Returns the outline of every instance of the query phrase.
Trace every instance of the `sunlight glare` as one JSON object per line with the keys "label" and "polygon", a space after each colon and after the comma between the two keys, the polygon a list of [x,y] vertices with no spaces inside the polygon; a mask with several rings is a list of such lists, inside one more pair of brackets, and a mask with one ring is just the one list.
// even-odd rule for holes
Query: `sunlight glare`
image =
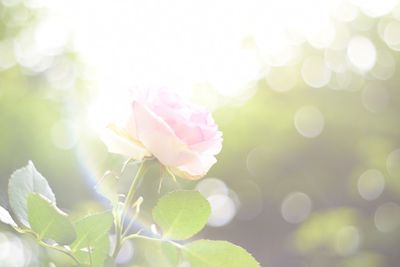
{"label": "sunlight glare", "polygon": [[[25,49],[29,54],[21,54],[17,48],[17,59],[22,65],[35,66],[45,60],[36,51],[46,47],[50,52],[62,48],[67,40],[85,64],[87,77],[98,94],[88,112],[90,119],[93,113],[98,117],[107,117],[115,111],[103,102],[115,103],[119,98],[119,92],[137,88],[166,87],[182,93],[187,97],[194,98],[194,89],[200,85],[207,85],[217,92],[211,101],[213,109],[226,104],[228,99],[245,101],[254,94],[248,87],[254,86],[254,82],[266,75],[265,70],[274,67],[282,67],[298,64],[303,56],[304,50],[302,44],[306,42],[316,49],[345,49],[350,38],[350,34],[344,23],[355,21],[355,27],[369,21],[359,16],[359,9],[370,16],[378,17],[393,11],[393,0],[375,1],[347,0],[284,0],[278,1],[266,0],[233,1],[224,0],[216,2],[209,0],[198,2],[175,0],[166,2],[158,0],[142,1],[93,1],[30,0],[24,4],[38,8],[43,5],[49,9],[46,20],[41,24],[35,35],[37,43],[33,48]],[[352,64],[362,72],[369,70],[374,66],[376,59],[376,49],[370,40],[365,37],[352,37],[347,54]],[[288,91],[294,86],[295,82],[287,86],[280,86],[280,77],[270,75],[269,80],[273,89],[279,91]],[[324,70],[318,82],[312,86],[321,87],[329,81],[330,71],[324,64],[319,64]],[[388,29],[387,39],[393,42],[392,34]],[[328,68],[339,68],[342,72],[343,66],[332,66]],[[55,35],[51,33],[60,28]]]}

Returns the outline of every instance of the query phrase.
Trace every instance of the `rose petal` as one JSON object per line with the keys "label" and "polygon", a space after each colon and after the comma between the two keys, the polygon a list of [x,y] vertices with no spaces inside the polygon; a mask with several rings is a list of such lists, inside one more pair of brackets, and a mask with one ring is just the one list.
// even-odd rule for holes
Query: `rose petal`
{"label": "rose petal", "polygon": [[136,126],[136,124],[134,114],[131,114],[129,117],[128,121],[127,122],[126,129],[130,136],[131,136],[136,139],[137,139]]}
{"label": "rose petal", "polygon": [[204,156],[199,156],[196,160],[181,166],[173,168],[171,168],[171,171],[178,176],[188,179],[193,180],[197,180],[205,176],[210,169],[216,162],[217,161],[215,157],[211,155],[202,155]]}
{"label": "rose petal", "polygon": [[181,124],[171,125],[173,128],[176,135],[187,144],[189,145],[198,143],[203,141],[204,140],[202,131],[200,127],[198,126],[194,126],[185,124]]}
{"label": "rose petal", "polygon": [[109,151],[109,152],[124,155],[137,160],[143,160],[144,157],[150,157],[151,153],[138,141],[129,136],[129,134],[120,129],[114,125],[109,125],[103,132],[101,135],[101,139],[106,145]]}
{"label": "rose petal", "polygon": [[134,112],[136,120],[136,129],[137,137],[152,154],[163,164],[167,166],[178,166],[196,160],[196,156],[195,152],[189,150],[188,146],[181,141],[175,134],[171,128],[160,117],[150,110],[144,105],[135,101],[133,104]]}
{"label": "rose petal", "polygon": [[152,112],[153,112],[163,120],[173,131],[177,137],[185,143],[191,145],[189,144],[197,143],[203,141],[203,135],[202,130],[200,126],[190,121],[191,110],[187,108],[178,108],[174,106],[169,106],[164,103],[159,105],[149,106]]}
{"label": "rose petal", "polygon": [[191,145],[190,144],[190,149],[191,149],[199,153],[207,153],[213,155],[215,155],[219,153],[222,149],[222,133],[220,132],[218,132],[216,136],[214,138],[206,140],[202,142]]}

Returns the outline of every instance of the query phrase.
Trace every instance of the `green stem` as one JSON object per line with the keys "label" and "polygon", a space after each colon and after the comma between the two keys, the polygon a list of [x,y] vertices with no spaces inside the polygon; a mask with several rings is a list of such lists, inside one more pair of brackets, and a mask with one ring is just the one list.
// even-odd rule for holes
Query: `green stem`
{"label": "green stem", "polygon": [[127,226],[122,234],[122,238],[123,237],[129,232],[129,230],[133,224],[137,219],[138,216],[140,212],[140,208],[143,201],[143,198],[141,197],[139,197],[133,205],[132,209],[133,208],[135,208],[135,214],[132,216],[131,217]]}
{"label": "green stem", "polygon": [[30,229],[18,228],[14,228],[18,233],[30,235],[35,239],[36,239],[37,243],[41,246],[48,249],[52,249],[60,252],[68,256],[79,266],[82,264],[80,262],[70,251],[63,247],[55,245],[50,245],[41,240],[37,234],[38,233],[36,233]]}
{"label": "green stem", "polygon": [[[116,257],[121,245],[121,234],[122,230],[121,225],[121,214],[119,211],[119,204],[118,202],[115,208],[114,206],[114,221],[116,237],[116,244],[115,249],[113,253],[113,258],[115,258]],[[124,173],[129,163],[133,161],[132,159],[129,159],[125,161],[122,167],[120,172],[120,176],[122,176]]]}
{"label": "green stem", "polygon": [[129,190],[127,195],[125,199],[123,213],[122,212],[122,217],[124,217],[124,216],[129,209],[130,207],[133,203],[134,196],[136,191],[136,187],[137,185],[143,177],[147,170],[147,166],[146,161],[143,161],[139,167],[135,176],[132,182]]}
{"label": "green stem", "polygon": [[119,218],[117,219],[116,217],[115,221],[115,225],[116,239],[115,248],[112,257],[115,259],[117,256],[122,245],[121,238],[121,222]]}
{"label": "green stem", "polygon": [[135,193],[136,193],[137,186],[140,182],[147,170],[147,166],[146,161],[145,159],[140,165],[130,187],[123,206],[123,210],[121,214],[121,217],[116,218],[115,222],[116,242],[112,258],[113,256],[114,260],[117,256],[121,248],[124,241],[123,237],[122,236],[122,230],[124,220],[126,215],[133,203]]}
{"label": "green stem", "polygon": [[125,241],[135,239],[139,239],[155,241],[161,241],[163,240],[158,238],[146,236],[138,234],[131,234],[133,235],[129,235],[122,239]]}
{"label": "green stem", "polygon": [[130,163],[134,161],[131,159],[129,159],[125,161],[121,169],[120,173],[121,177],[124,173],[126,169],[129,164]]}
{"label": "green stem", "polygon": [[137,233],[135,234],[134,234],[127,236],[123,238],[123,242],[127,241],[128,240],[137,239],[148,240],[162,242],[167,242],[173,245],[178,248],[182,248],[183,246],[180,244],[171,240],[161,239],[160,238],[145,236]]}
{"label": "green stem", "polygon": [[80,261],[69,251],[62,247],[57,246],[53,246],[46,243],[40,240],[37,240],[39,245],[40,245],[45,248],[50,249],[52,249],[60,252],[68,256],[79,266],[81,265]]}

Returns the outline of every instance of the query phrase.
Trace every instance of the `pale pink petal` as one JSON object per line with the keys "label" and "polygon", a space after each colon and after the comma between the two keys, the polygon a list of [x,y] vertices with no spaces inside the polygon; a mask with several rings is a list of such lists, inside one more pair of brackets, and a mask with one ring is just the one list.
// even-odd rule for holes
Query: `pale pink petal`
{"label": "pale pink petal", "polygon": [[136,123],[135,119],[134,114],[131,114],[128,120],[126,127],[126,129],[130,136],[135,137],[133,138],[137,139],[136,127]]}
{"label": "pale pink petal", "polygon": [[175,125],[171,125],[174,130],[175,134],[184,142],[189,145],[198,143],[203,141],[204,139],[203,131],[202,131],[201,127],[197,126],[193,126],[185,124],[177,124]]}
{"label": "pale pink petal", "polygon": [[150,157],[151,153],[138,141],[133,139],[126,133],[122,129],[118,129],[115,125],[111,125],[105,129],[101,135],[101,138],[107,147],[109,152],[123,155],[136,160],[143,160],[144,157]]}
{"label": "pale pink petal", "polygon": [[136,129],[137,137],[152,154],[163,164],[167,166],[178,166],[193,161],[197,157],[195,153],[189,150],[187,145],[179,139],[165,121],[157,115],[151,111],[144,105],[138,102],[134,102],[133,105],[136,122]]}
{"label": "pale pink petal", "polygon": [[207,174],[207,173],[210,169],[216,162],[217,161],[215,157],[211,155],[199,155],[197,159],[189,163],[177,167],[171,168],[172,172],[178,176],[188,179],[192,180],[196,180],[201,178]]}
{"label": "pale pink petal", "polygon": [[204,108],[185,101],[175,94],[169,91],[161,89],[162,90],[147,90],[137,94],[136,100],[132,104],[132,113],[124,128],[110,128],[108,133],[103,135],[103,139],[111,152],[125,155],[138,159],[152,155],[179,176],[189,179],[199,179],[205,175],[216,161],[215,155],[219,153],[222,147],[222,135],[211,114]]}
{"label": "pale pink petal", "polygon": [[218,130],[215,124],[211,126],[207,125],[207,117],[211,115],[198,112],[196,113],[190,113],[193,112],[188,107],[181,109],[174,109],[173,107],[167,106],[158,105],[151,108],[152,111],[164,120],[173,131],[177,137],[185,143],[189,145],[195,144],[201,142],[214,136]]}
{"label": "pale pink petal", "polygon": [[219,154],[222,148],[222,137],[220,131],[219,134],[214,137],[213,139],[209,139],[202,142],[191,145],[190,144],[190,149],[195,151],[199,153],[207,153],[213,155]]}

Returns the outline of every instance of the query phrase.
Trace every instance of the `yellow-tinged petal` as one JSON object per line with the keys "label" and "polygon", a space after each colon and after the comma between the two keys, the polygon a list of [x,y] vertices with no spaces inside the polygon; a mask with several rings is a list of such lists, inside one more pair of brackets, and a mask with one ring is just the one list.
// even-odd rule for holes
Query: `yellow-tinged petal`
{"label": "yellow-tinged petal", "polygon": [[110,124],[103,132],[101,135],[102,140],[106,145],[109,151],[109,152],[123,155],[136,160],[143,160],[143,158],[153,156],[143,145],[140,141],[136,140],[132,137],[125,131],[119,128],[115,124]]}

